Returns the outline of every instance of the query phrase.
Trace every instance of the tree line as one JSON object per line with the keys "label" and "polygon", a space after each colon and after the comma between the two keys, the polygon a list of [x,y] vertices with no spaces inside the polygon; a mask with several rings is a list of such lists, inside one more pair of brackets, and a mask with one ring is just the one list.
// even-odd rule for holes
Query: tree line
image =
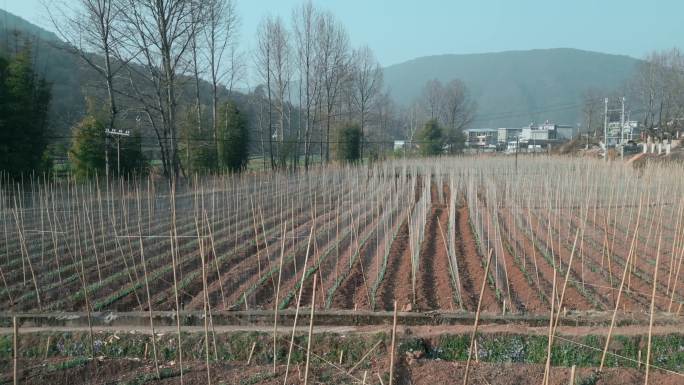
{"label": "tree line", "polygon": [[14,53],[0,51],[0,168],[8,177],[17,178],[32,172],[40,172],[48,170],[52,167],[51,157],[47,135],[49,105],[51,100],[50,84],[37,74],[33,67],[32,56],[32,49],[31,44],[18,38]]}
{"label": "tree line", "polygon": [[673,49],[652,52],[637,64],[633,75],[620,89],[610,90],[592,88],[585,91],[582,97],[583,124],[585,131],[596,138],[601,138],[603,134],[604,116],[604,99],[609,98],[609,110],[608,121],[619,121],[620,99],[626,97],[627,105],[626,110],[630,113],[629,120],[636,120],[645,134],[655,138],[663,139],[672,138],[684,128],[684,56],[678,48]]}
{"label": "tree line", "polygon": [[[222,169],[241,170],[246,166],[250,153],[258,152],[271,168],[308,168],[316,157],[321,162],[329,162],[335,146],[335,131],[357,125],[361,132],[359,157],[370,150],[365,145],[371,120],[376,124],[386,118],[388,109],[377,102],[390,100],[382,91],[382,71],[369,47],[352,48],[345,28],[331,13],[319,9],[308,1],[294,8],[287,24],[281,17],[264,17],[257,30],[257,48],[252,53],[241,50],[239,33],[240,19],[235,0],[161,0],[152,2],[140,0],[65,0],[45,4],[55,29],[68,46],[99,78],[94,97],[100,101],[98,111],[89,111],[85,119],[75,126],[74,137],[94,131],[84,129],[95,124],[108,131],[133,127],[153,134],[156,149],[148,156],[159,160],[161,172],[170,176]],[[112,138],[104,134],[104,158],[88,163],[95,169],[113,170]],[[255,69],[252,78],[260,83],[246,96],[235,89],[247,81],[247,67]],[[80,147],[70,151],[75,160]]]}

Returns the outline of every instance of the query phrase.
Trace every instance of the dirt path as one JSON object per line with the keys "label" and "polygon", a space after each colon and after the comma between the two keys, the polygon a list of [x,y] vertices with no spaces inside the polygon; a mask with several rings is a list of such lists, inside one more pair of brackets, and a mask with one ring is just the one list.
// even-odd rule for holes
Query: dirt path
{"label": "dirt path", "polygon": [[[473,325],[408,326],[398,325],[397,330],[398,335],[405,335],[408,331],[412,337],[425,338],[438,337],[445,334],[471,334]],[[531,326],[516,324],[483,324],[478,327],[478,333],[493,334],[548,335],[548,326]],[[313,332],[317,334],[329,333],[338,334],[374,334],[388,331],[388,325],[371,325],[361,326],[351,325],[329,326],[318,326],[314,325]],[[607,335],[609,327],[583,326],[561,326],[557,327],[557,335],[572,336],[601,335]],[[219,333],[256,332],[263,333],[273,333],[273,325],[214,325],[214,332]],[[23,327],[20,330],[21,334],[54,332],[60,333],[71,332],[77,332],[88,333],[90,329],[87,325],[79,326]],[[131,326],[117,325],[119,326],[93,326],[93,333],[115,333],[120,332],[144,334],[150,334],[150,329],[139,325]],[[615,327],[613,331],[613,336],[638,336],[647,334],[647,329],[640,325]],[[652,331],[654,335],[663,335],[676,334],[681,331],[681,325],[654,325]],[[155,333],[164,334],[177,334],[177,327],[173,325],[155,325]],[[204,333],[204,326],[183,326],[181,330],[185,333]],[[13,333],[13,328],[2,327],[0,331],[0,335],[9,335]],[[302,333],[307,331],[309,326],[305,323],[297,326],[296,331]],[[289,334],[293,331],[290,327],[279,328],[279,332],[283,334]]]}

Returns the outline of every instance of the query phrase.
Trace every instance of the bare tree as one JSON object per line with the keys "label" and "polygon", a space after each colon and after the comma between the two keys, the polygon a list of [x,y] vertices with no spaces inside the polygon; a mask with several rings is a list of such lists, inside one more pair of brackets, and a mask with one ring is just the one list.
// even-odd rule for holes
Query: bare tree
{"label": "bare tree", "polygon": [[[305,169],[309,168],[309,160],[311,149],[311,133],[315,111],[315,105],[319,91],[319,85],[318,78],[315,74],[316,46],[315,35],[316,21],[318,12],[309,0],[301,6],[295,9],[292,17],[295,46],[297,58],[300,101],[299,105],[304,121],[304,160]],[[302,139],[298,137],[297,143]],[[298,148],[294,152],[299,153]]]}
{"label": "bare tree", "polygon": [[325,130],[325,158],[326,162],[330,162],[330,130],[335,108],[338,98],[343,80],[348,74],[348,69],[350,57],[350,51],[349,38],[345,29],[335,18],[331,13],[325,12],[320,15],[318,20],[317,29],[318,72],[320,73],[322,86],[322,95],[325,105],[325,117],[326,121]]}
{"label": "bare tree", "polygon": [[442,83],[436,79],[427,81],[423,88],[421,99],[426,112],[430,119],[437,119],[441,116],[444,94],[445,92]]}
{"label": "bare tree", "polygon": [[364,46],[355,51],[353,61],[354,90],[355,88],[354,97],[356,106],[358,109],[362,140],[360,154],[363,159],[364,138],[366,125],[367,114],[373,103],[380,92],[383,80],[381,68],[372,51],[369,47]]}
{"label": "bare tree", "polygon": [[[111,130],[115,127],[118,110],[114,81],[115,75],[126,65],[126,60],[115,61],[117,48],[120,42],[120,25],[123,14],[123,4],[121,0],[77,0],[63,1],[59,0],[48,2],[44,0],[43,4],[55,29],[62,39],[66,41],[72,52],[77,55],[102,78],[106,88],[109,117],[107,128]],[[107,179],[109,176],[109,168],[108,145],[105,150]]]}
{"label": "bare tree", "polygon": [[271,168],[276,167],[273,143],[272,94],[272,84],[271,80],[272,70],[271,66],[272,56],[273,31],[275,22],[272,17],[268,16],[259,24],[257,35],[257,49],[255,53],[255,59],[257,70],[265,84],[268,108],[267,117],[269,152]]}
{"label": "bare tree", "polygon": [[455,79],[447,84],[443,89],[443,93],[440,110],[443,116],[444,123],[449,130],[453,133],[460,132],[473,121],[475,113],[475,104],[470,97],[468,89],[462,81]]}
{"label": "bare tree", "polygon": [[582,110],[584,118],[584,123],[587,134],[591,134],[595,137],[599,137],[599,130],[602,126],[603,118],[602,120],[603,110],[603,100],[599,92],[595,89],[587,89],[582,96]]}
{"label": "bare tree", "polygon": [[[198,33],[194,33],[191,42],[191,58],[192,74],[194,79],[195,95],[195,105],[196,123],[198,132],[202,132],[202,106],[200,94],[200,76],[202,71],[200,67],[199,51],[203,48],[199,46]],[[198,26],[197,28],[203,27],[204,17],[199,11],[199,9],[192,9],[192,22]],[[188,144],[187,148],[188,152],[190,147]]]}
{"label": "bare tree", "polygon": [[269,37],[271,46],[271,55],[272,53],[271,67],[276,99],[276,107],[278,115],[278,123],[275,135],[279,143],[278,150],[280,166],[286,167],[285,135],[287,115],[287,110],[289,103],[289,88],[291,80],[291,49],[289,39],[289,34],[281,18],[277,17],[271,21],[273,22]]}
{"label": "bare tree", "polygon": [[231,91],[239,68],[239,56],[237,52],[237,44],[239,21],[235,0],[207,0],[205,4],[206,25],[203,31],[204,41],[206,48],[205,52],[212,92],[212,125],[214,141],[218,141],[218,91],[221,83],[227,80]]}
{"label": "bare tree", "polygon": [[676,130],[681,127],[684,110],[684,57],[677,48],[667,51],[651,53],[637,70],[631,85],[635,95],[636,102],[641,105],[643,112],[643,124],[648,129],[659,127],[663,129]]}
{"label": "bare tree", "polygon": [[162,133],[159,139],[161,150],[167,152],[165,169],[166,175],[178,177],[180,170],[180,163],[177,151],[177,138],[178,76],[184,64],[184,59],[194,40],[196,32],[199,27],[195,15],[201,12],[201,3],[190,0],[157,0],[153,1],[135,0],[125,0],[127,7],[124,15],[127,28],[125,41],[128,54],[147,70],[149,78],[161,92],[157,107],[162,119]]}

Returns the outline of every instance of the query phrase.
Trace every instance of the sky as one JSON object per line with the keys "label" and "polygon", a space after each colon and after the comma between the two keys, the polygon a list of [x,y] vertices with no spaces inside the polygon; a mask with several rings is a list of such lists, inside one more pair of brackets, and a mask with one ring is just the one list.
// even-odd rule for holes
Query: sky
{"label": "sky", "polygon": [[[684,1],[678,0],[449,0],[313,0],[316,7],[333,12],[347,28],[354,46],[366,44],[372,48],[381,64],[386,66],[429,55],[477,53],[565,47],[632,56],[640,59],[652,51],[684,46],[684,25],[680,16],[684,13]],[[293,8],[302,4],[302,0],[237,0],[239,13],[242,19],[241,44],[246,51],[254,47],[257,25],[265,15],[281,16],[289,22]],[[0,7],[46,29],[52,29],[40,0],[0,0]]]}

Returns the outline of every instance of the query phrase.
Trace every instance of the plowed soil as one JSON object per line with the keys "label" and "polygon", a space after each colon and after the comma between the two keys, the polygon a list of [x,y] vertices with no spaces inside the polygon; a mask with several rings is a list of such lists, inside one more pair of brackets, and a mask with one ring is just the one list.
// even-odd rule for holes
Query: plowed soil
{"label": "plowed soil", "polygon": [[[462,206],[457,211],[456,226],[457,224],[456,239],[457,248],[460,257],[458,260],[461,283],[463,287],[464,292],[462,296],[466,310],[472,311],[476,311],[479,298],[479,294],[484,276],[483,257],[478,254],[477,248],[477,244],[470,225],[469,212],[467,206]],[[493,289],[487,284],[482,298],[481,311],[486,312],[499,312],[501,308],[497,300]]]}
{"label": "plowed soil", "polygon": [[[431,205],[426,224],[424,240],[421,246],[419,261],[419,271],[416,286],[416,310],[454,310],[452,282],[448,251],[445,244],[446,232],[448,228],[448,204],[438,203],[438,186],[433,183],[431,187]],[[449,197],[448,190],[443,193],[445,197]]]}
{"label": "plowed soil", "polygon": [[409,237],[408,222],[404,221],[399,230],[396,240],[392,243],[389,254],[385,276],[377,291],[376,298],[377,310],[392,310],[394,306],[394,300],[396,299],[399,310],[404,309],[406,305],[411,304],[413,300],[411,277],[411,257],[409,243]]}

